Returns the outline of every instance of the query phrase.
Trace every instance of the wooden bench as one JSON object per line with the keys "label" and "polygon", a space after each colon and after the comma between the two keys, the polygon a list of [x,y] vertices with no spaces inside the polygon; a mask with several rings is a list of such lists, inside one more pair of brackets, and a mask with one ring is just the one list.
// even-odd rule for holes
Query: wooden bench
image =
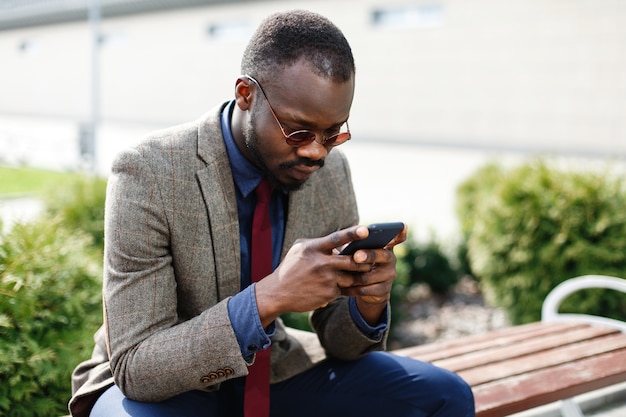
{"label": "wooden bench", "polygon": [[477,417],[503,417],[518,412],[561,400],[561,412],[564,417],[583,417],[581,409],[571,398],[577,395],[626,381],[626,323],[596,316],[563,314],[558,313],[558,308],[562,300],[570,294],[583,288],[610,288],[626,293],[626,280],[602,276],[584,276],[569,280],[556,287],[544,301],[541,322],[511,327],[500,330],[450,341],[439,342],[398,350],[394,353],[430,362],[457,373],[471,385],[475,396]]}

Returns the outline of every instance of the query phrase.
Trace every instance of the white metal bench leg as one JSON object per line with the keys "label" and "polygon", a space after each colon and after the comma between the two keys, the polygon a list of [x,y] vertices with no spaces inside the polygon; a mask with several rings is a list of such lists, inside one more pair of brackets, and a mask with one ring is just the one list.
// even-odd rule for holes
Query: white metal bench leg
{"label": "white metal bench leg", "polygon": [[573,399],[566,399],[561,402],[561,413],[563,417],[584,417],[584,416],[580,407]]}

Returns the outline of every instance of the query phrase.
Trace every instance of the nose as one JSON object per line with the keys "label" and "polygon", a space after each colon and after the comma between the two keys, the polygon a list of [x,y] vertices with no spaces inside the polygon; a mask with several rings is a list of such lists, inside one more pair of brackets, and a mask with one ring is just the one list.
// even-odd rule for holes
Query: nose
{"label": "nose", "polygon": [[315,140],[315,141],[319,143],[320,144],[324,145],[328,139],[324,134],[318,135],[316,133]]}
{"label": "nose", "polygon": [[316,140],[308,144],[297,148],[296,149],[297,154],[299,157],[308,158],[315,161],[319,160],[323,160],[328,155],[329,149],[325,146],[321,144]]}

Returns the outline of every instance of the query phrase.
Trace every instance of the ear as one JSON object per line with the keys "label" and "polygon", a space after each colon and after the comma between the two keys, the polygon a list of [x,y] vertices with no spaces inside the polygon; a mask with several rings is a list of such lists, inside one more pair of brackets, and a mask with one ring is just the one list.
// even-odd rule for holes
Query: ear
{"label": "ear", "polygon": [[236,80],[235,91],[235,100],[238,107],[243,111],[247,110],[251,107],[252,101],[252,93],[250,87],[250,81],[247,77],[241,76]]}

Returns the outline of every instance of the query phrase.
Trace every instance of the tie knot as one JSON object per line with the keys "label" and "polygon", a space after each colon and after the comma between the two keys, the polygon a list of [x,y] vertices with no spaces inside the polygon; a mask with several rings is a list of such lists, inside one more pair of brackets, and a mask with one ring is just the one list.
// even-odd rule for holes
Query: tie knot
{"label": "tie knot", "polygon": [[274,187],[266,177],[257,185],[255,192],[257,199],[257,203],[265,203],[269,202]]}

